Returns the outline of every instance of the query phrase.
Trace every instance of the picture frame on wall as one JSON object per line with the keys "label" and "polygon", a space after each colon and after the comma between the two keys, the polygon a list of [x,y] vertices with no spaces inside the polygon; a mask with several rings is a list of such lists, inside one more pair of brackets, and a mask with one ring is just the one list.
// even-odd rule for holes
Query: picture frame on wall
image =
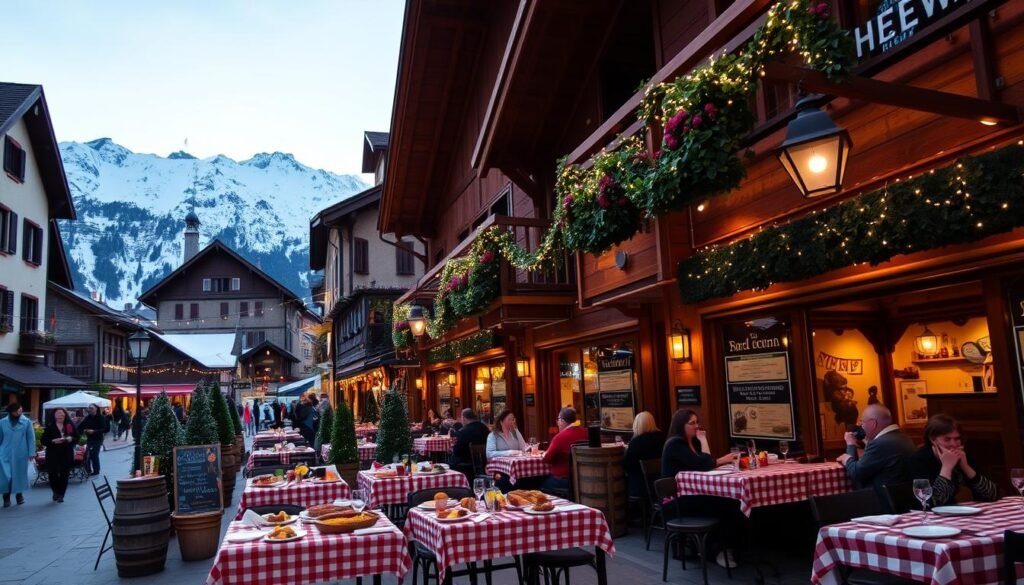
{"label": "picture frame on wall", "polygon": [[920,423],[924,423],[928,421],[927,403],[925,396],[927,393],[927,381],[918,379],[920,380],[899,380],[900,394],[904,423],[909,424]]}

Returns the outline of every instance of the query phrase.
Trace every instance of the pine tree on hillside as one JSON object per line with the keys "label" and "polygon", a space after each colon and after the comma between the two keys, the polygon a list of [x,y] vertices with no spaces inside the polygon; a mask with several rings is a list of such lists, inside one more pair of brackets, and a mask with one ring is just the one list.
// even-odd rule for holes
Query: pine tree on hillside
{"label": "pine tree on hillside", "polygon": [[331,434],[330,449],[327,462],[334,465],[359,462],[358,450],[356,441],[354,417],[345,400],[338,400],[337,411],[333,416],[333,429]]}
{"label": "pine tree on hillside", "polygon": [[220,444],[217,427],[211,411],[210,401],[207,392],[198,388],[193,393],[191,400],[191,406],[185,428],[185,445],[197,445]]}
{"label": "pine tree on hillside", "polygon": [[408,411],[404,394],[398,391],[399,383],[397,382],[385,393],[377,439],[377,447],[374,458],[379,462],[384,463],[392,462],[395,456],[399,456],[410,453],[412,446],[412,441],[408,419]]}
{"label": "pine tree on hillside", "polygon": [[224,445],[233,444],[235,435],[233,426],[226,401],[220,390],[219,385],[215,383],[209,392],[211,411],[215,421],[217,434],[220,443]]}
{"label": "pine tree on hillside", "polygon": [[373,390],[366,391],[364,403],[361,410],[361,422],[366,423],[373,423],[377,422],[380,416],[375,395]]}

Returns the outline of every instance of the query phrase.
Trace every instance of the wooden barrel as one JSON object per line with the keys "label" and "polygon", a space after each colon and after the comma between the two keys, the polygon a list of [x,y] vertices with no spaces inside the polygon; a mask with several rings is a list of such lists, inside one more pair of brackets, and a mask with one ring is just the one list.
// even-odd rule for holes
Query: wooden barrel
{"label": "wooden barrel", "polygon": [[235,462],[235,474],[241,469],[245,462],[245,458],[244,439],[243,435],[236,435],[234,444],[236,461]]}
{"label": "wooden barrel", "polygon": [[600,447],[596,448],[577,446],[573,448],[573,467],[576,502],[601,510],[607,519],[612,536],[617,537],[625,535],[627,524],[626,518],[627,506],[626,484],[624,466],[624,447]]}
{"label": "wooden barrel", "polygon": [[119,577],[136,577],[154,574],[164,570],[169,539],[170,515],[167,490],[164,475],[148,478],[118,480],[115,506],[112,525],[113,547]]}
{"label": "wooden barrel", "polygon": [[191,561],[207,559],[215,555],[219,546],[222,516],[220,512],[211,512],[191,515],[172,515],[173,523],[177,532],[177,539],[183,561]]}
{"label": "wooden barrel", "polygon": [[222,499],[225,510],[230,507],[233,497],[233,491],[235,486],[237,469],[235,466],[235,457],[233,445],[221,445],[222,493]]}

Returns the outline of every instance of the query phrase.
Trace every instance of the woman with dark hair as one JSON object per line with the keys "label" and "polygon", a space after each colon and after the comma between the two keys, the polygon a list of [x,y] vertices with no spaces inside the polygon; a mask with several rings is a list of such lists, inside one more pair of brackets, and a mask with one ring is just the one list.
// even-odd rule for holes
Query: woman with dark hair
{"label": "woman with dark hair", "polygon": [[737,458],[737,453],[729,453],[716,459],[711,455],[705,430],[700,426],[696,412],[688,409],[680,409],[673,415],[662,455],[662,477],[674,477],[679,471],[709,471],[717,466],[731,463]]}
{"label": "woman with dark hair", "polygon": [[78,427],[79,433],[86,435],[87,441],[87,454],[85,466],[90,476],[98,475],[100,471],[100,463],[99,459],[100,451],[103,445],[104,435],[109,429],[104,418],[100,414],[97,405],[88,405],[88,415],[81,422]]}
{"label": "woman with dark hair", "polygon": [[46,462],[49,481],[54,501],[62,503],[67,488],[70,469],[74,459],[74,448],[78,441],[78,432],[64,408],[58,408],[50,413],[49,419],[41,439],[42,443],[46,450]]}
{"label": "woman with dark hair", "polygon": [[526,448],[526,442],[517,428],[515,415],[510,409],[503,409],[498,415],[492,431],[488,436],[486,446],[486,455],[489,460],[494,457],[520,455]]}
{"label": "woman with dark hair", "polygon": [[998,497],[998,489],[994,483],[978,471],[973,458],[969,457],[964,449],[959,423],[953,417],[943,414],[938,414],[929,418],[924,430],[924,445],[910,458],[910,477],[916,479],[928,479],[932,484],[932,506],[941,506],[955,503],[955,497],[961,485],[965,484],[971,490],[973,499],[981,501],[995,501]]}

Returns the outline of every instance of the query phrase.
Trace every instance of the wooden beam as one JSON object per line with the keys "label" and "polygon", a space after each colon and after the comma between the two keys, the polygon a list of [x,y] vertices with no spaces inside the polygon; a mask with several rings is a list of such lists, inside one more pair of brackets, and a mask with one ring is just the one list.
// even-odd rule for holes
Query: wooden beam
{"label": "wooden beam", "polygon": [[997,85],[998,73],[995,67],[994,52],[991,31],[987,21],[984,17],[980,17],[970,23],[970,43],[978,96],[981,99],[998,101],[997,95],[999,91]]}
{"label": "wooden beam", "polygon": [[974,120],[989,123],[1001,122],[1015,125],[1022,122],[1020,109],[1011,105],[929,89],[853,76],[842,82],[832,82],[822,73],[805,68],[776,62],[765,65],[764,78],[798,84],[806,91],[859,100],[931,113],[944,116]]}

